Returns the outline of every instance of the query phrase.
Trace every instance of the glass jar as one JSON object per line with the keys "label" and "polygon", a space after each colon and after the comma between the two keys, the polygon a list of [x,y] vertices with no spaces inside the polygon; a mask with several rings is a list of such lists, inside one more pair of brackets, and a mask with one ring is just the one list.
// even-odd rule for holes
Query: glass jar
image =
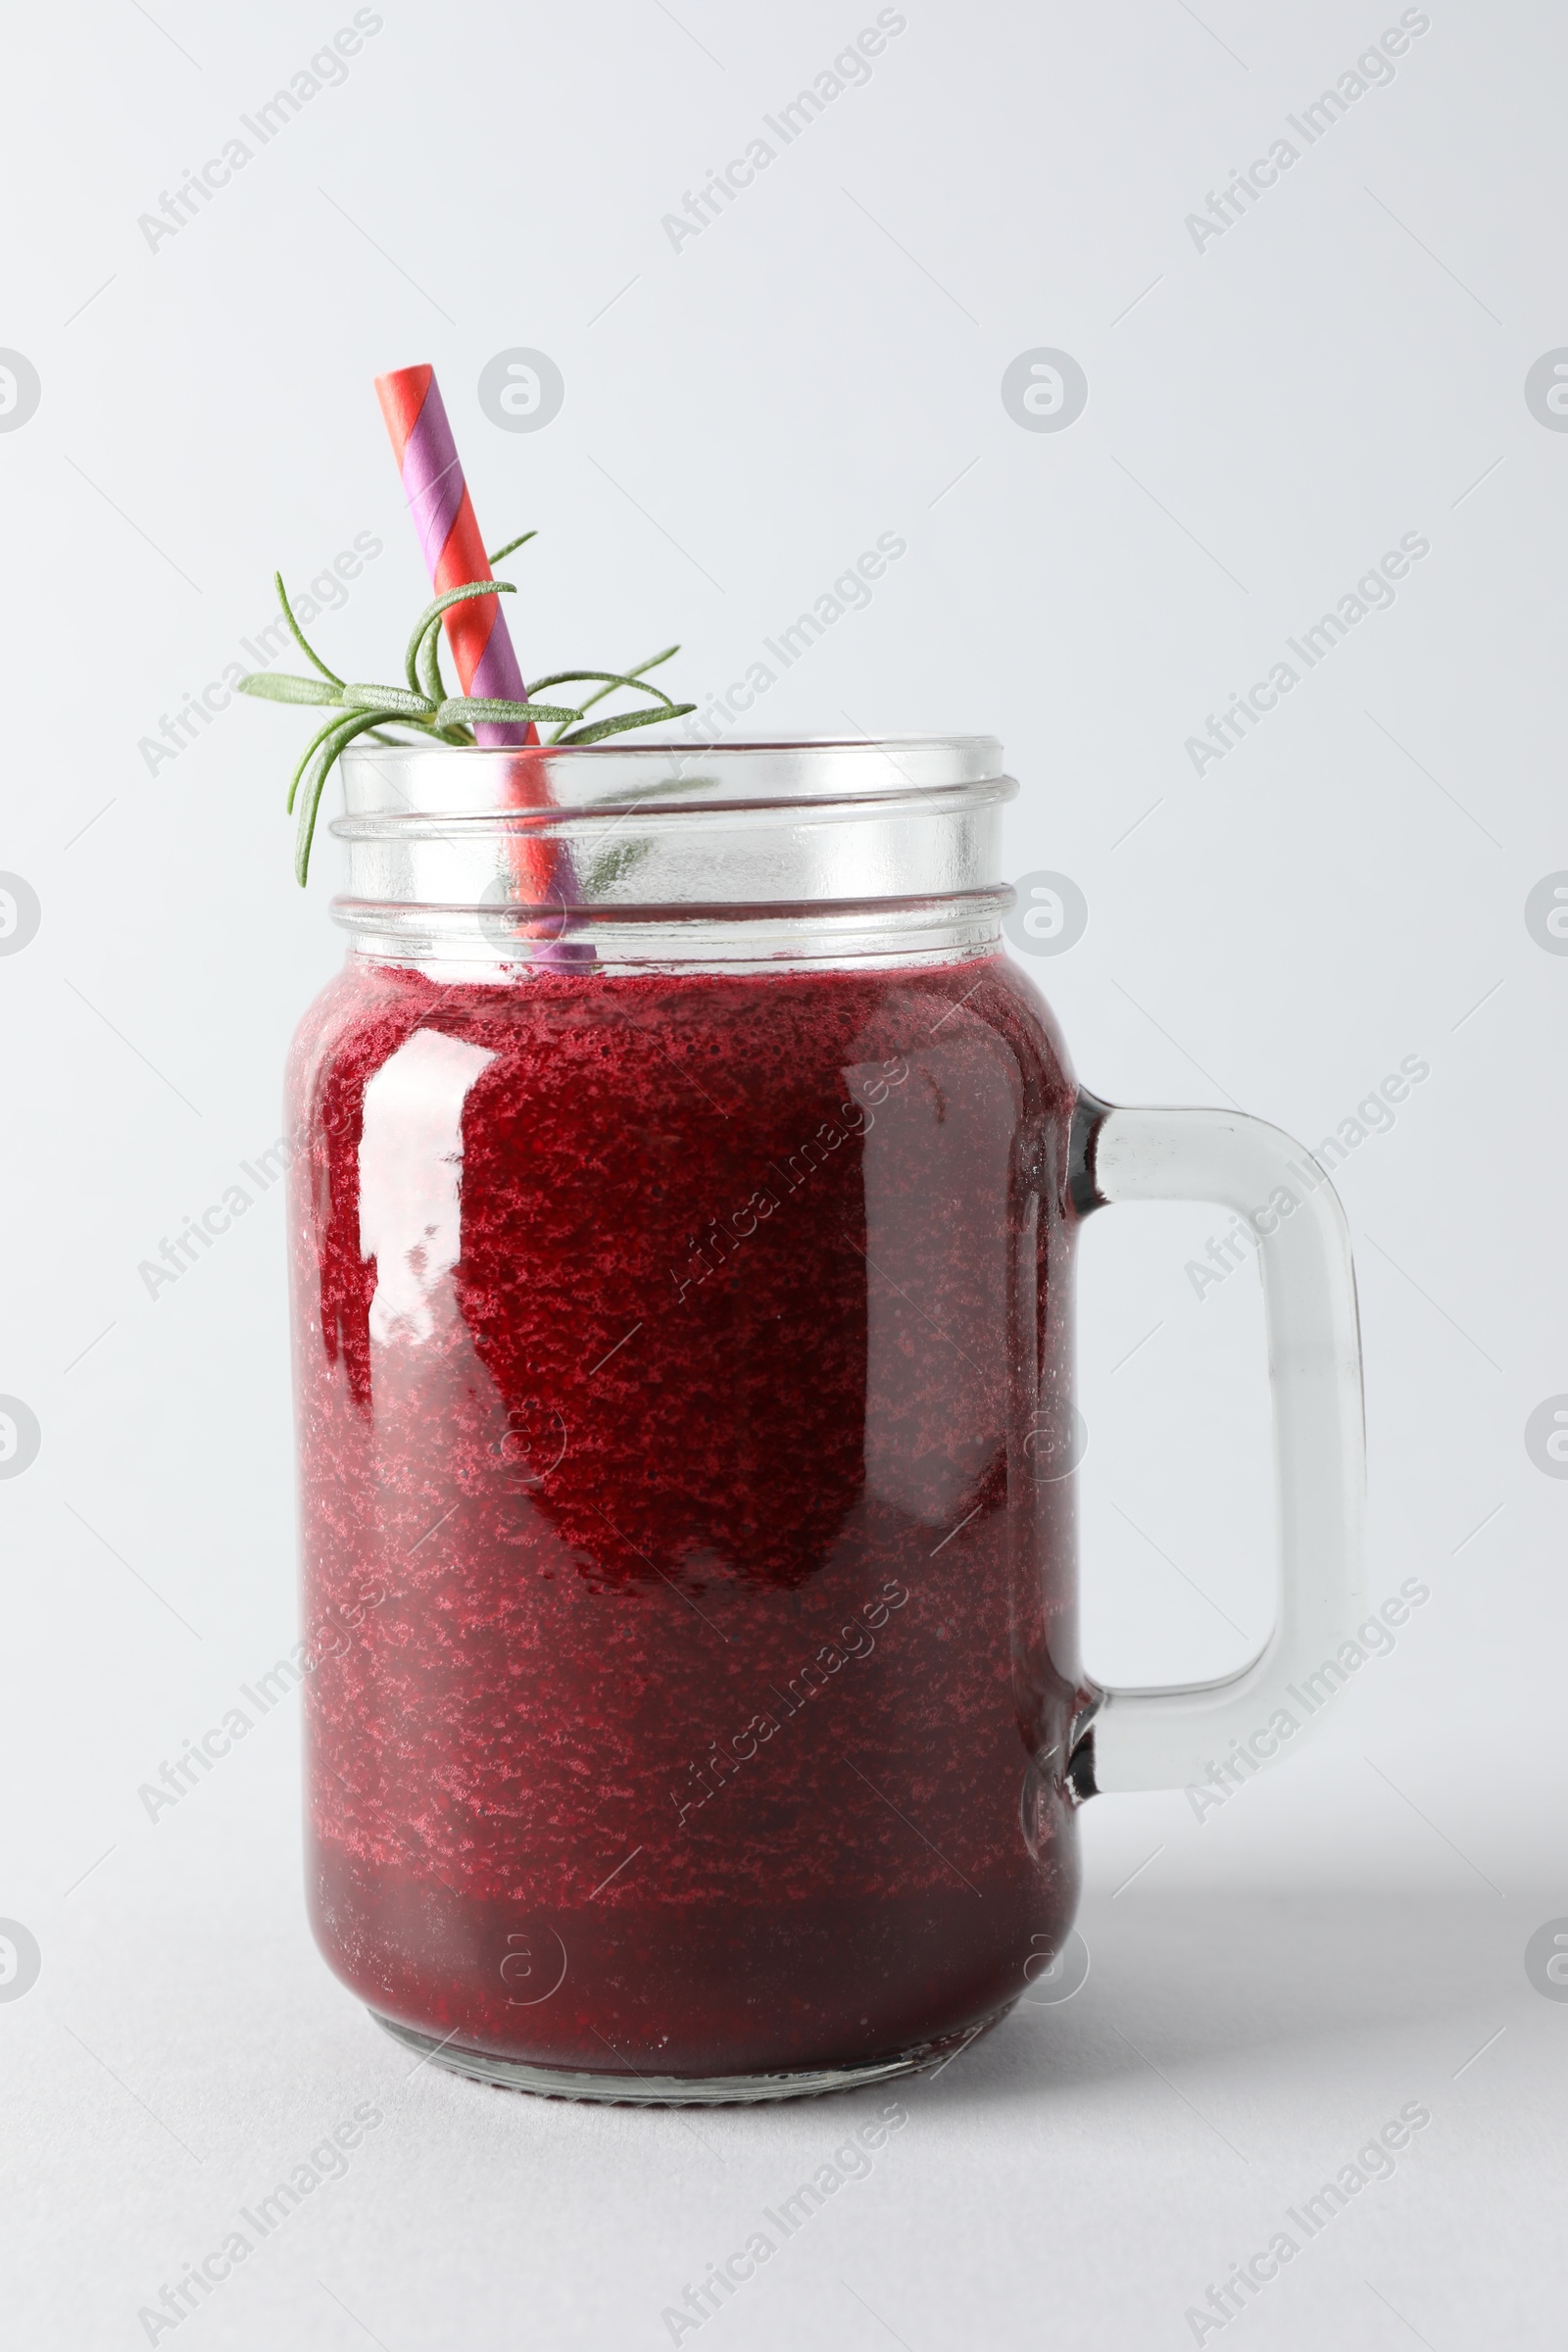
{"label": "glass jar", "polygon": [[1001,949],[1000,812],[1015,789],[990,737],[852,744],[514,751],[358,747],[345,757],[348,964],[305,1016],[292,1058],[294,1313],[304,1564],[309,1881],[314,1930],[330,1966],[399,2038],[464,2073],[562,2094],[633,2100],[763,2098],[880,2079],[931,2060],[1004,2014],[1065,1944],[1078,1893],[1077,1805],[1099,1786],[1145,1786],[1263,1706],[1298,1649],[1353,1608],[1358,1548],[1353,1292],[1326,1181],[1301,1263],[1259,1241],[1284,1317],[1324,1317],[1337,1360],[1291,1406],[1311,1504],[1286,1492],[1288,1599],[1270,1647],[1243,1676],[1196,1693],[1104,1693],[1086,1679],[1077,1649],[1071,1256],[1077,1221],[1102,1200],[1213,1178],[1249,1192],[1274,1131],[1226,1116],[1197,1147],[1170,1126],[1220,1114],[1113,1112],[1077,1091],[1052,1013]]}

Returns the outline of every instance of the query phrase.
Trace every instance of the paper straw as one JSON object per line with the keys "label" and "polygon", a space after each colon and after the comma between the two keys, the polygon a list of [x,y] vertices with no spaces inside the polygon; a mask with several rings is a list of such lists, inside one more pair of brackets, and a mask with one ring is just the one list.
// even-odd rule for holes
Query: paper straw
{"label": "paper straw", "polygon": [[[374,382],[431,584],[437,594],[493,576],[433,368],[423,364],[380,375]],[[500,596],[465,600],[447,610],[441,619],[465,694],[480,699],[522,701],[527,694]],[[524,904],[564,906],[577,900],[576,880],[566,846],[542,836],[524,833],[508,843],[508,861],[518,901]],[[541,808],[550,802],[547,764],[543,762],[508,763],[505,796],[513,808]],[[475,721],[475,743],[488,749],[538,745],[537,727],[525,721]],[[593,961],[592,948],[560,940],[531,949],[547,962]]]}
{"label": "paper straw", "polygon": [[[428,364],[384,373],[374,383],[434,593],[493,577],[440,391]],[[476,598],[448,609],[442,621],[465,693],[480,699],[523,700],[526,690],[500,598]],[[493,748],[537,743],[537,730],[530,723],[484,721],[473,726],[477,743]]]}

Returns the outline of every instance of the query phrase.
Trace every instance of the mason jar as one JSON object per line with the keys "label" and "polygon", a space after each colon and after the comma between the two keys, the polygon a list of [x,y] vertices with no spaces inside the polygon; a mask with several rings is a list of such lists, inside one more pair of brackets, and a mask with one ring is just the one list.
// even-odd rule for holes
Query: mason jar
{"label": "mason jar", "polygon": [[1179,1784],[1206,1746],[1265,1725],[1294,1661],[1355,1612],[1360,1469],[1353,1298],[1343,1221],[1326,1180],[1258,1243],[1273,1330],[1285,1541],[1280,1622],[1249,1669],[1201,1690],[1106,1693],[1087,1678],[1078,1650],[1072,1258],[1077,1223],[1104,1200],[1188,1193],[1254,1208],[1292,1145],[1235,1113],[1113,1111],[1078,1089],[1050,1009],[1002,948],[1001,814],[1016,789],[989,736],[849,743],[518,750],[358,746],[344,757],[347,963],[304,1017],[290,1063],[293,1283],[306,1656],[308,1883],[314,1929],[328,1964],[393,2034],[447,2068],[549,2093],[637,2101],[776,2097],[881,2079],[935,2060],[1003,2016],[1063,1953],[1079,1892],[1077,1807],[1099,1788]]}

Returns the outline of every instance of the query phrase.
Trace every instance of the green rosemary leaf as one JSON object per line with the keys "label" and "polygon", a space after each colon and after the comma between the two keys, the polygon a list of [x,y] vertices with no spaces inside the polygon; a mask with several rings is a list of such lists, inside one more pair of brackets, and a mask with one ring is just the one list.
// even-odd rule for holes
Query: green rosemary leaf
{"label": "green rosemary leaf", "polygon": [[[566,676],[588,678],[597,674],[607,680],[596,693],[586,697],[580,707],[579,716],[608,697],[618,686],[628,686],[634,691],[651,693],[666,705],[665,716],[673,710],[673,705],[662,690],[645,681],[643,673],[669,659],[680,649],[674,644],[626,672],[613,676],[610,673],[563,673],[563,683]],[[564,730],[558,730],[551,743],[563,740]],[[536,686],[552,684],[559,681],[547,679],[536,682]]]}
{"label": "green rosemary leaf", "polygon": [[305,793],[301,803],[296,842],[295,872],[301,888],[307,883],[310,857],[319,804],[326,777],[341,752],[354,737],[376,725],[375,713],[359,713],[339,723],[318,753],[312,773],[307,777]]}
{"label": "green rosemary leaf", "polygon": [[344,685],[339,701],[352,709],[376,710],[386,716],[397,716],[413,721],[427,721],[433,716],[433,706],[423,695],[378,684],[349,684]]}
{"label": "green rosemary leaf", "polygon": [[478,722],[574,721],[579,714],[575,709],[524,702],[479,698],[456,697],[444,701],[435,711],[433,723],[438,730],[448,726]]}
{"label": "green rosemary leaf", "polygon": [[405,671],[411,690],[418,691],[419,685],[416,662],[421,641],[449,608],[461,602],[491,595],[517,592],[512,582],[492,580],[466,584],[444,593],[430,604],[421,614],[406,649]]}
{"label": "green rosemary leaf", "polygon": [[286,673],[250,673],[239,680],[239,690],[254,697],[291,704],[330,705],[340,703],[341,695],[337,688],[318,680]]}
{"label": "green rosemary leaf", "polygon": [[318,657],[306,639],[290,606],[280,572],[275,572],[274,584],[285,621],[298,646],[316,669],[332,685],[340,686],[343,682]]}
{"label": "green rosemary leaf", "polygon": [[582,746],[594,743],[614,734],[689,714],[698,708],[694,703],[626,713],[590,724],[555,739],[564,746]]}
{"label": "green rosemary leaf", "polygon": [[[290,780],[286,806],[298,818],[295,866],[301,884],[306,880],[320,798],[331,769],[346,747],[360,736],[396,749],[405,730],[417,740],[474,748],[476,723],[540,723],[554,727],[546,742],[585,746],[632,729],[688,715],[698,707],[674,702],[645,676],[680,650],[673,644],[625,672],[591,669],[565,670],[537,681],[532,691],[569,684],[592,685],[595,690],[576,705],[447,695],[441,673],[441,618],[455,605],[477,598],[515,592],[514,584],[502,578],[466,583],[437,597],[422,612],[405,652],[407,689],[374,683],[347,683],[328,668],[303,635],[278,573],[273,580],[288,630],[320,679],[265,671],[243,676],[240,690],[259,699],[333,710],[307,744]],[[586,712],[609,696],[622,690],[649,698],[652,707],[585,724]],[[617,876],[644,852],[637,844],[610,853],[605,874]],[[528,543],[537,533],[531,530],[495,551],[492,564]],[[655,795],[670,785],[649,786]]]}
{"label": "green rosemary leaf", "polygon": [[646,841],[620,843],[605,851],[592,860],[582,878],[583,891],[588,901],[596,901],[606,896],[612,886],[623,879],[649,854],[652,844]]}
{"label": "green rosemary leaf", "polygon": [[327,721],[308,743],[298,762],[291,778],[285,806],[288,812],[293,813],[297,794],[302,776],[318,751],[346,720],[341,713]]}
{"label": "green rosemary leaf", "polygon": [[448,699],[441,671],[440,652],[444,633],[437,621],[428,627],[421,638],[415,663],[418,690],[437,705]]}
{"label": "green rosemary leaf", "polygon": [[[578,723],[592,708],[612,694],[623,688],[653,696],[662,707],[662,714],[668,717],[674,710],[674,704],[662,690],[640,679],[636,672],[611,673],[596,671],[572,671],[537,681],[534,690],[560,682],[603,680],[597,691],[582,700],[570,723]],[[552,746],[566,740],[566,726],[563,723],[548,740]]]}
{"label": "green rosemary leaf", "polygon": [[[646,683],[644,673],[670,659],[681,649],[675,644],[668,647],[634,667],[625,674],[627,680],[635,683],[638,690],[654,693],[668,701],[668,697],[662,697],[662,690]],[[595,696],[590,698],[585,708],[603,697]]]}
{"label": "green rosemary leaf", "polygon": [[636,672],[613,673],[596,669],[575,669],[547,675],[535,680],[530,692],[565,683],[603,681],[602,694],[591,699],[597,700],[620,685],[653,695],[665,702],[670,700],[658,687],[640,678]]}

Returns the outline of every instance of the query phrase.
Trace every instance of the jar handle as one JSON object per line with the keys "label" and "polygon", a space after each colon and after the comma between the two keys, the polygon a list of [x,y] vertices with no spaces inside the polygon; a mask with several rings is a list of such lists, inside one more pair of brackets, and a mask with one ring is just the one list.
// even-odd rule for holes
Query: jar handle
{"label": "jar handle", "polygon": [[[1197,1785],[1239,1740],[1256,1765],[1296,1749],[1300,1732],[1328,1711],[1298,1695],[1303,1677],[1318,1677],[1365,1612],[1363,1552],[1365,1446],[1357,1304],[1348,1224],[1333,1185],[1304,1149],[1264,1121],[1227,1109],[1112,1107],[1080,1095],[1074,1191],[1081,1211],[1122,1201],[1189,1200],[1220,1203],[1239,1212],[1257,1239],[1268,1345],[1280,1534],[1276,1621],[1260,1651],[1243,1668],[1218,1680],[1158,1688],[1105,1689],[1073,1756],[1073,1784],[1083,1794]],[[1288,1737],[1270,1723],[1282,1709],[1296,1727]]]}

